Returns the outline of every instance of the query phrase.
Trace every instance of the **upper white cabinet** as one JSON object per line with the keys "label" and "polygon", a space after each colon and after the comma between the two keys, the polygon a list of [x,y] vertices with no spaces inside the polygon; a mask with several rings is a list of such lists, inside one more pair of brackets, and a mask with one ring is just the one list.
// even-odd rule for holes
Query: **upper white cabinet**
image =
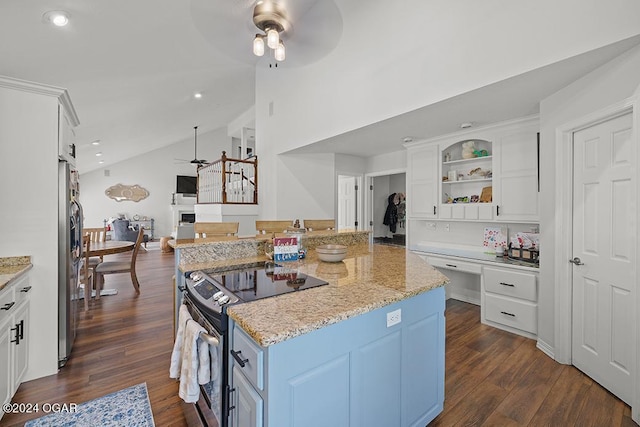
{"label": "upper white cabinet", "polygon": [[413,195],[407,199],[408,216],[416,218],[437,218],[438,192],[438,165],[439,161],[438,146],[434,144],[428,145],[412,147],[408,148],[408,173],[407,177],[408,187],[408,193]]}
{"label": "upper white cabinet", "polygon": [[494,155],[495,159],[494,166],[493,194],[495,209],[495,219],[500,221],[523,222],[537,222],[539,218],[538,205],[538,155],[537,126],[530,126],[501,136],[499,143],[495,145]]}
{"label": "upper white cabinet", "polygon": [[60,99],[60,104],[58,110],[58,134],[59,158],[66,161],[75,167],[76,161],[76,155],[75,134],[74,127],[78,126],[79,123],[73,107],[67,97],[62,96]]}
{"label": "upper white cabinet", "polygon": [[[538,206],[538,118],[526,118],[444,136],[407,145],[408,159],[408,217],[417,219],[424,218],[472,221],[490,221],[527,223],[539,221]],[[471,156],[469,146],[473,147]]]}

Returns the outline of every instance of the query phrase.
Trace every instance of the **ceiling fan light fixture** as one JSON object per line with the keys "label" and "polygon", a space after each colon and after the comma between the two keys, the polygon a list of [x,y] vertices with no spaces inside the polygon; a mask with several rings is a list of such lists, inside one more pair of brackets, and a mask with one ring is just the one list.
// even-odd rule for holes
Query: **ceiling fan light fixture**
{"label": "ceiling fan light fixture", "polygon": [[264,36],[260,35],[261,34],[256,34],[256,35],[253,42],[253,51],[254,55],[259,56],[263,56],[265,52],[265,49]]}
{"label": "ceiling fan light fixture", "polygon": [[283,8],[273,1],[263,1],[256,4],[253,14],[253,21],[255,26],[265,34],[257,34],[253,41],[253,51],[256,56],[263,56],[265,50],[264,46],[266,38],[266,45],[273,50],[275,55],[282,57],[278,61],[284,60],[284,46],[281,39],[281,34],[285,33],[291,29],[291,25]]}

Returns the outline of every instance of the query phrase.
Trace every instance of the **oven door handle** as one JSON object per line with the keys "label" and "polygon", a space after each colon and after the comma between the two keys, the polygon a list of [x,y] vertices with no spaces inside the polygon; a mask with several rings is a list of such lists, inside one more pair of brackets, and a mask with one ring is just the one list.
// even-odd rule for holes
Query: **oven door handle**
{"label": "oven door handle", "polygon": [[201,332],[200,334],[200,338],[204,341],[211,346],[212,346],[216,347],[220,345],[220,343],[219,339],[205,332]]}

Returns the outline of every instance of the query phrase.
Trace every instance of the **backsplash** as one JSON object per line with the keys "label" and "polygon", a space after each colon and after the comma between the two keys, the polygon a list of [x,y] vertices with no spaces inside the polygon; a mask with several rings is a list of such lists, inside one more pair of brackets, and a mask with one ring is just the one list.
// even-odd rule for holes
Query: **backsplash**
{"label": "backsplash", "polygon": [[507,228],[509,237],[518,232],[531,232],[535,230],[539,230],[539,225],[529,223],[525,224],[489,222],[474,222],[431,220],[414,220],[409,220],[408,229],[408,239],[407,246],[410,250],[412,245],[422,242],[442,243],[446,245],[457,245],[481,247],[483,246],[485,227],[500,228]]}

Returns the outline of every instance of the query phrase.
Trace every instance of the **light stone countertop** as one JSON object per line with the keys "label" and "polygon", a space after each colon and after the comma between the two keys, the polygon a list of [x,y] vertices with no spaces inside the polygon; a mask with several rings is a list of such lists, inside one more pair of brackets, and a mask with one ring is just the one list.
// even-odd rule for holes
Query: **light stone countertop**
{"label": "light stone countertop", "polygon": [[19,277],[32,267],[30,256],[19,256],[15,257],[0,257],[0,291],[2,290],[14,280]]}
{"label": "light stone countertop", "polygon": [[[258,343],[264,347],[277,343],[414,296],[444,285],[449,281],[447,277],[432,267],[417,255],[400,247],[362,244],[350,247],[346,258],[341,263],[326,263],[318,260],[314,251],[310,251],[304,260],[284,264],[290,267],[297,266],[300,272],[326,280],[330,284],[318,287],[228,307],[228,314],[236,322]],[[253,261],[263,261],[265,257],[256,257]],[[221,266],[211,265],[212,270],[218,270]],[[245,259],[246,267],[253,260]]]}

